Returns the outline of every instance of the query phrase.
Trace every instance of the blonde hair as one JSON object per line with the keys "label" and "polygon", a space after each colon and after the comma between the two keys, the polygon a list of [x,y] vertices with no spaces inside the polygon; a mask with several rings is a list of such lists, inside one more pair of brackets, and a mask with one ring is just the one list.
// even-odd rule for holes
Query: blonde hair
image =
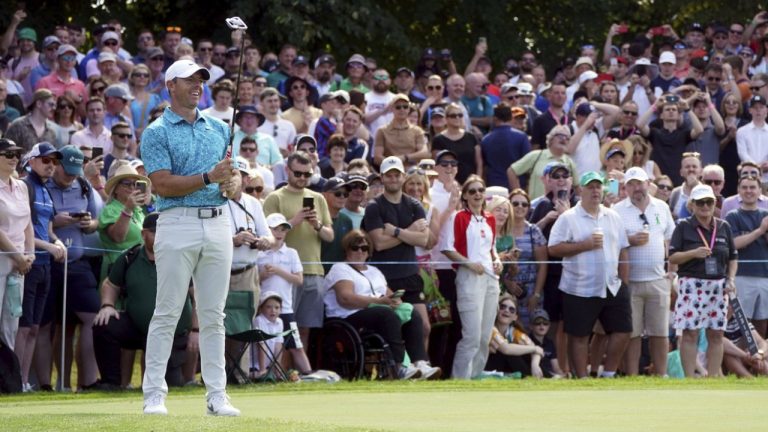
{"label": "blonde hair", "polygon": [[[403,185],[402,189],[405,194],[405,187],[408,182],[416,179],[421,182],[424,190],[423,195],[420,200],[424,208],[428,210],[431,205],[430,186],[429,181],[425,174],[422,174],[423,170],[417,169],[411,169],[406,175]],[[412,197],[418,199],[418,197]]]}
{"label": "blonde hair", "polygon": [[507,209],[509,215],[506,221],[497,232],[497,236],[505,235],[513,233],[514,221],[514,215],[512,206],[510,200],[501,196],[495,195],[491,197],[489,203],[488,201],[487,211],[491,212],[498,207],[505,206]]}

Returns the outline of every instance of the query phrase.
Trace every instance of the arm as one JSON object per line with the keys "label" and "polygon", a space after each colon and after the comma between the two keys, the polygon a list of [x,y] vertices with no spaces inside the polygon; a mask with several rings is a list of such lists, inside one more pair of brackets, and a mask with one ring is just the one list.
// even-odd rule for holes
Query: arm
{"label": "arm", "polygon": [[349,280],[341,280],[334,284],[331,289],[335,290],[336,299],[340,306],[346,309],[363,309],[368,307],[373,304],[391,305],[395,303],[391,297],[378,297],[362,296],[355,293],[353,282]]}
{"label": "arm", "polygon": [[402,243],[399,239],[396,238],[391,235],[385,234],[383,228],[380,228],[369,231],[375,250],[379,251],[389,249],[394,247]]}
{"label": "arm", "polygon": [[482,265],[478,263],[474,263],[470,262],[468,258],[455,251],[442,250],[442,253],[452,261],[458,263],[462,266],[466,267],[477,274],[481,274],[485,271]]}
{"label": "arm", "polygon": [[34,250],[35,246],[34,241],[34,233],[31,221],[25,228],[25,246],[24,251],[18,252],[9,239],[5,231],[0,230],[0,251],[9,253],[10,258],[14,261],[14,269],[23,274],[27,273],[31,264],[34,259]]}
{"label": "arm", "polygon": [[647,138],[650,132],[648,125],[651,117],[657,109],[657,104],[655,101],[652,106],[641,115],[636,121],[636,125],[640,131],[643,137]]}
{"label": "arm", "polygon": [[613,104],[604,103],[592,102],[592,105],[598,110],[603,113],[604,116],[602,120],[604,130],[606,131],[610,129],[616,122],[621,111],[619,106],[611,105]]}
{"label": "arm", "polygon": [[120,292],[120,287],[111,282],[109,278],[106,278],[102,284],[100,292],[101,303],[101,307],[94,320],[93,325],[107,325],[111,317],[120,320],[120,315],[115,306],[115,302],[118,300]]}
{"label": "arm", "polygon": [[[189,176],[184,176],[172,175],[168,169],[152,172],[149,176],[158,195],[165,197],[179,197],[187,195],[208,186],[204,182],[202,173]],[[214,166],[212,170],[207,173],[210,183],[224,183],[237,174],[237,170],[232,167],[231,159],[225,158]]]}
{"label": "arm", "polygon": [[700,136],[703,132],[703,127],[696,115],[692,114],[688,116],[690,119],[692,127],[690,134],[691,140],[694,140]]}
{"label": "arm", "polygon": [[734,238],[734,244],[736,249],[742,249],[748,246],[756,240],[764,235],[768,232],[768,217],[765,217],[758,228],[746,234],[741,235]]}
{"label": "arm", "polygon": [[619,24],[611,24],[611,25],[607,34],[603,49],[603,54],[602,63],[609,66],[611,57],[611,50],[613,37],[617,34]]}
{"label": "arm", "polygon": [[623,283],[627,284],[629,281],[629,265],[628,248],[621,249],[619,258],[620,262],[618,266],[618,274]]}
{"label": "arm", "polygon": [[392,111],[392,105],[388,104],[380,109],[366,113],[365,116],[365,121],[366,125],[368,125],[380,117]]}
{"label": "arm", "polygon": [[400,229],[396,236],[397,227],[389,223],[385,223],[385,225],[382,229],[382,233],[402,242],[414,246],[425,247],[429,236],[429,228],[425,219],[422,218],[413,222],[409,227]]}
{"label": "arm", "polygon": [[296,273],[292,273],[280,267],[276,266],[272,266],[273,273],[278,276],[282,278],[288,282],[293,285],[298,286],[303,284],[303,274],[300,272]]}
{"label": "arm", "polygon": [[[439,222],[442,218],[437,209],[433,208],[429,225],[429,236],[425,248],[431,250],[437,243],[439,239],[440,226],[443,225]],[[448,210],[444,213],[450,213]]]}
{"label": "arm", "polygon": [[374,162],[376,165],[380,165],[384,158],[384,152],[386,145],[386,141],[385,136],[382,131],[382,128],[379,128],[376,133],[375,139],[374,154]]}
{"label": "arm", "polygon": [[422,159],[430,158],[431,156],[426,140],[424,137],[423,131],[419,128],[420,133],[415,137],[415,153],[407,153],[403,158],[405,163],[405,157],[411,162],[417,162]]}
{"label": "arm", "polygon": [[466,67],[464,73],[465,77],[471,73],[475,71],[476,66],[480,58],[486,54],[488,48],[486,42],[478,42],[475,47],[474,55],[469,63]]}
{"label": "arm", "polygon": [[520,184],[518,176],[514,170],[512,166],[510,166],[507,170],[507,174],[508,180],[511,190],[515,189],[520,188]]}
{"label": "arm", "polygon": [[597,114],[593,111],[587,118],[582,125],[578,128],[574,134],[570,139],[566,147],[566,151],[569,155],[573,155],[584,136],[594,125],[597,118]]}
{"label": "arm", "polygon": [[476,173],[479,177],[483,178],[484,166],[484,162],[482,154],[482,149],[479,143],[475,146],[475,155]]}
{"label": "arm", "polygon": [[18,10],[16,10],[12,17],[11,21],[2,38],[2,41],[0,41],[0,53],[5,54],[11,45],[16,32],[18,25],[25,19],[27,15],[25,11],[21,8]]}

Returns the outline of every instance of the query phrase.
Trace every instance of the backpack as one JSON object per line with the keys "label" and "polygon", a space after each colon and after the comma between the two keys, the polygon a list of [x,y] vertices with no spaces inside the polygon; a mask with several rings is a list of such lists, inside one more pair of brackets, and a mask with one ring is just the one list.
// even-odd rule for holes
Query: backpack
{"label": "backpack", "polygon": [[0,340],[0,394],[13,393],[18,393],[22,392],[22,381],[20,367],[18,359],[14,352]]}

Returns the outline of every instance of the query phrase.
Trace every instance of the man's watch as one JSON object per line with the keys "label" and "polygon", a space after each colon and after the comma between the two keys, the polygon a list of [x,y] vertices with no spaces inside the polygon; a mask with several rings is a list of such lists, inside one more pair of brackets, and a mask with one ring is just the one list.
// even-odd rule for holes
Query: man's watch
{"label": "man's watch", "polygon": [[401,228],[397,227],[394,229],[393,236],[396,238],[398,238],[401,231]]}

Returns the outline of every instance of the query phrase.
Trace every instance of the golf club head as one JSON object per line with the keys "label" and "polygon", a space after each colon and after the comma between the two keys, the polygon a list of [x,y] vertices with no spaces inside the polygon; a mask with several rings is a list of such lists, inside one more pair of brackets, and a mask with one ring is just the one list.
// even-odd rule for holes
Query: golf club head
{"label": "golf club head", "polygon": [[249,28],[248,27],[240,17],[234,16],[236,17],[232,17],[225,19],[226,23],[230,29],[237,30],[246,30]]}

